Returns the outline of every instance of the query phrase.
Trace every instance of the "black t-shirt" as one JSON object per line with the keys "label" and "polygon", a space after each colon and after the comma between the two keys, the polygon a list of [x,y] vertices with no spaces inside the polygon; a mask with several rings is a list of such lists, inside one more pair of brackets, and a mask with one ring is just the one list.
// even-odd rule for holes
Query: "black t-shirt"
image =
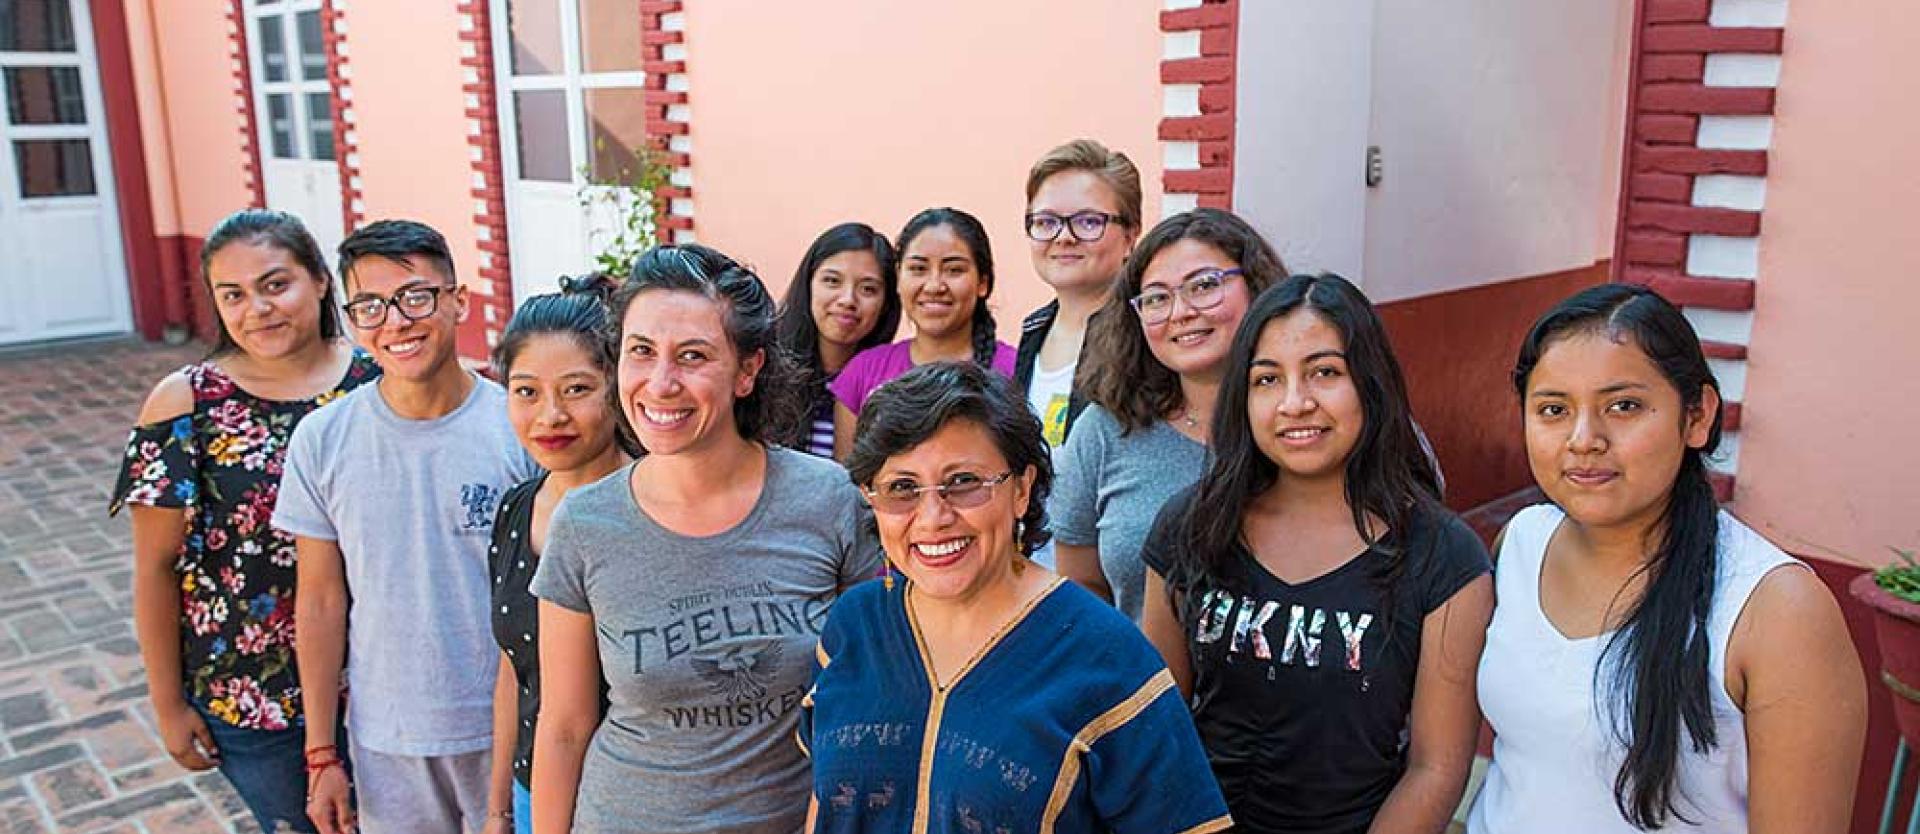
{"label": "black t-shirt", "polygon": [[1376,546],[1320,577],[1293,586],[1272,575],[1243,547],[1236,547],[1233,572],[1223,584],[1200,578],[1174,527],[1195,493],[1191,487],[1167,503],[1142,549],[1143,560],[1168,582],[1186,639],[1194,675],[1193,708],[1196,725],[1239,830],[1304,834],[1363,834],[1406,768],[1409,724],[1424,618],[1472,580],[1491,570],[1487,551],[1471,530],[1453,514],[1437,509],[1413,521],[1406,536],[1391,532],[1381,545],[1401,550],[1404,560],[1389,589],[1384,581],[1391,559]]}
{"label": "black t-shirt", "polygon": [[504,651],[516,677],[518,692],[518,735],[514,749],[513,766],[516,779],[530,787],[534,723],[539,710],[538,633],[537,600],[528,589],[539,560],[530,543],[534,501],[547,476],[542,475],[510,488],[501,498],[490,551],[492,584],[492,629],[496,642]]}

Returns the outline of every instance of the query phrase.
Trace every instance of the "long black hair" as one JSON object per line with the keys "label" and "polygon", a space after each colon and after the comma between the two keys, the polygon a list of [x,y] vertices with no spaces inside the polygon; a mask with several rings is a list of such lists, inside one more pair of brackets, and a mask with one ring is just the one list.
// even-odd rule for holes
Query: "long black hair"
{"label": "long black hair", "polygon": [[[269,245],[284,252],[323,286],[319,315],[319,333],[322,339],[330,341],[342,337],[344,331],[333,278],[321,249],[302,222],[292,214],[265,208],[248,208],[232,213],[217,223],[207,236],[201,250],[200,269],[203,283],[211,294],[210,264],[215,255],[229,245],[236,243]],[[223,319],[216,315],[217,341],[209,357],[220,356],[242,350],[229,331]]]}
{"label": "long black hair", "polygon": [[1129,303],[1141,290],[1144,274],[1160,251],[1183,240],[1193,240],[1213,247],[1239,267],[1250,299],[1288,276],[1285,265],[1267,241],[1245,220],[1225,210],[1202,208],[1178,214],[1161,221],[1141,239],[1114,280],[1112,292],[1098,314],[1090,322],[1074,386],[1116,419],[1125,434],[1147,427],[1184,405],[1178,374],[1160,363],[1150,350],[1140,319]]}
{"label": "long black hair", "polygon": [[950,228],[968,249],[977,271],[986,284],[987,293],[977,299],[971,318],[971,340],[974,362],[990,368],[997,349],[996,324],[986,302],[994,287],[994,270],[990,242],[984,227],[976,217],[962,210],[948,207],[925,209],[911,218],[896,238],[896,257],[903,260],[911,243],[917,236],[931,228],[944,226]]}
{"label": "long black hair", "polygon": [[[885,289],[884,299],[873,329],[856,344],[855,352],[891,342],[897,333],[902,305],[897,286],[897,264],[893,247],[886,237],[864,223],[848,222],[831,227],[812,242],[799,265],[781,303],[775,330],[776,341],[795,362],[812,406],[831,401],[831,395],[824,386],[829,376],[819,350],[819,328],[812,314],[812,276],[824,262],[833,256],[852,251],[871,253],[876,260]],[[794,442],[803,437],[808,427],[796,424]]]}
{"label": "long black hair", "polygon": [[646,291],[665,290],[693,293],[719,303],[724,307],[723,324],[726,336],[741,362],[758,350],[765,357],[749,394],[734,401],[732,409],[739,435],[745,440],[766,443],[779,441],[772,435],[783,427],[799,424],[806,409],[790,359],[774,339],[775,306],[770,293],[755,273],[719,251],[696,244],[679,244],[652,248],[634,259],[627,280],[611,298],[611,327],[616,331],[622,327],[628,310],[635,298]]}
{"label": "long black hair", "polygon": [[889,458],[911,451],[954,420],[971,420],[985,429],[1013,473],[1020,474],[1031,466],[1036,474],[1029,488],[1028,507],[1019,520],[1015,545],[1027,556],[1051,539],[1045,508],[1053,480],[1051,459],[1039,420],[1008,379],[975,362],[935,362],[919,366],[877,388],[862,409],[857,423],[856,438],[846,463],[851,481],[863,489],[871,488],[873,480]]}
{"label": "long black hair", "polygon": [[1185,534],[1175,540],[1189,543],[1193,557],[1184,561],[1198,576],[1169,577],[1171,585],[1193,590],[1204,583],[1233,590],[1240,584],[1237,551],[1244,541],[1241,525],[1249,505],[1283,477],[1278,466],[1255,443],[1248,415],[1249,372],[1260,337],[1268,324],[1299,309],[1309,309],[1340,333],[1348,372],[1360,399],[1363,420],[1359,438],[1344,464],[1345,495],[1356,531],[1362,539],[1388,557],[1380,577],[1389,588],[1404,566],[1405,552],[1382,541],[1370,519],[1379,518],[1392,538],[1407,542],[1413,525],[1440,510],[1438,476],[1414,429],[1404,378],[1384,328],[1368,299],[1353,284],[1335,274],[1294,275],[1257,295],[1234,336],[1211,425],[1212,461],[1184,515]]}
{"label": "long black hair", "polygon": [[535,295],[522,302],[508,322],[491,354],[492,367],[496,376],[504,383],[520,353],[534,336],[557,335],[572,339],[591,359],[595,368],[606,377],[606,406],[615,416],[615,440],[623,451],[636,456],[642,452],[636,437],[621,415],[616,379],[617,359],[614,328],[607,303],[617,286],[611,277],[598,273],[560,278],[561,292]]}
{"label": "long black hair", "polygon": [[[1705,459],[1717,448],[1722,432],[1721,413],[1715,408],[1706,444],[1686,450],[1660,520],[1661,542],[1641,570],[1649,577],[1640,600],[1607,642],[1595,671],[1595,692],[1610,692],[1611,725],[1627,752],[1613,782],[1616,805],[1628,822],[1643,831],[1663,827],[1670,818],[1688,822],[1676,805],[1676,777],[1682,736],[1697,754],[1718,746],[1712,710],[1708,619],[1715,588],[1718,510]],[[1579,292],[1558,304],[1535,323],[1522,345],[1511,379],[1523,402],[1531,374],[1545,352],[1564,338],[1595,333],[1638,348],[1679,393],[1686,414],[1702,409],[1705,388],[1719,389],[1693,328],[1677,308],[1649,288],[1625,284],[1605,284]]]}

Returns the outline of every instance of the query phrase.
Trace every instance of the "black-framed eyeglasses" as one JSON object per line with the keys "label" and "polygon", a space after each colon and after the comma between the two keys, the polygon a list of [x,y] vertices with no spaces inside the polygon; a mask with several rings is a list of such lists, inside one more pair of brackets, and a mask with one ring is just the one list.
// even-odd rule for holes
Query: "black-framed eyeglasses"
{"label": "black-framed eyeglasses", "polygon": [[919,505],[924,493],[933,492],[954,509],[966,509],[978,507],[990,500],[992,488],[1012,478],[1013,474],[1011,470],[996,476],[988,477],[969,472],[954,473],[938,484],[924,486],[906,478],[893,480],[864,491],[877,511],[895,515],[913,512]]}
{"label": "black-framed eyeglasses", "polygon": [[1245,275],[1241,268],[1215,269],[1199,270],[1183,281],[1174,292],[1161,287],[1154,287],[1130,299],[1129,303],[1145,324],[1154,325],[1167,321],[1171,316],[1176,294],[1192,310],[1207,310],[1219,305],[1224,297],[1224,286],[1228,278]]}
{"label": "black-framed eyeglasses", "polygon": [[345,310],[348,320],[357,328],[369,330],[380,327],[387,321],[390,310],[397,309],[407,321],[417,321],[433,314],[437,309],[438,299],[441,293],[454,289],[451,285],[427,285],[404,288],[387,298],[371,297],[357,299],[345,305]]}
{"label": "black-framed eyeglasses", "polygon": [[1025,229],[1031,239],[1038,242],[1050,242],[1056,240],[1063,229],[1068,231],[1075,240],[1084,243],[1097,242],[1102,238],[1109,225],[1122,219],[1120,215],[1094,210],[1086,210],[1064,216],[1051,212],[1031,212],[1025,215]]}

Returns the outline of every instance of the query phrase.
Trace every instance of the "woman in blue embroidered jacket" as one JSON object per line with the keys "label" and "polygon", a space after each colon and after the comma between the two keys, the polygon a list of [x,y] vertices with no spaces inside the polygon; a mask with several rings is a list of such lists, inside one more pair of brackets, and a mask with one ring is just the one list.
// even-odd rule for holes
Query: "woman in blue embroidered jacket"
{"label": "woman in blue embroidered jacket", "polygon": [[877,390],[862,411],[848,465],[851,477],[872,503],[888,560],[906,578],[856,586],[833,607],[816,653],[817,675],[798,736],[814,762],[807,829],[813,832],[1212,832],[1231,825],[1178,688],[1153,648],[1125,617],[1093,596],[1027,559],[1046,540],[1044,503],[1052,478],[1040,425],[1008,382],[972,363],[933,363],[914,370]]}

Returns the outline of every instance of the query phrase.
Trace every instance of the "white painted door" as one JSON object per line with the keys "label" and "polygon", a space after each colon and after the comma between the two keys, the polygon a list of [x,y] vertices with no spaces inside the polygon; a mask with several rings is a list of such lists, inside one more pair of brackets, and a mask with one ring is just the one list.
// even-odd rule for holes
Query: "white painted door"
{"label": "white painted door", "polygon": [[124,332],[131,327],[124,254],[119,230],[102,99],[87,6],[83,0],[0,0],[0,180],[0,344]]}
{"label": "white painted door", "polygon": [[344,234],[342,187],[336,154],[320,0],[249,0],[246,5],[251,72],[267,206],[300,216],[330,261]]}
{"label": "white painted door", "polygon": [[639,5],[631,0],[493,0],[495,65],[508,71],[497,73],[503,162],[514,298],[555,291],[559,277],[594,270],[593,254],[604,246],[615,223],[610,211],[584,208],[579,197],[589,182],[616,179],[620,170],[637,167],[633,150],[644,145],[646,137]]}

